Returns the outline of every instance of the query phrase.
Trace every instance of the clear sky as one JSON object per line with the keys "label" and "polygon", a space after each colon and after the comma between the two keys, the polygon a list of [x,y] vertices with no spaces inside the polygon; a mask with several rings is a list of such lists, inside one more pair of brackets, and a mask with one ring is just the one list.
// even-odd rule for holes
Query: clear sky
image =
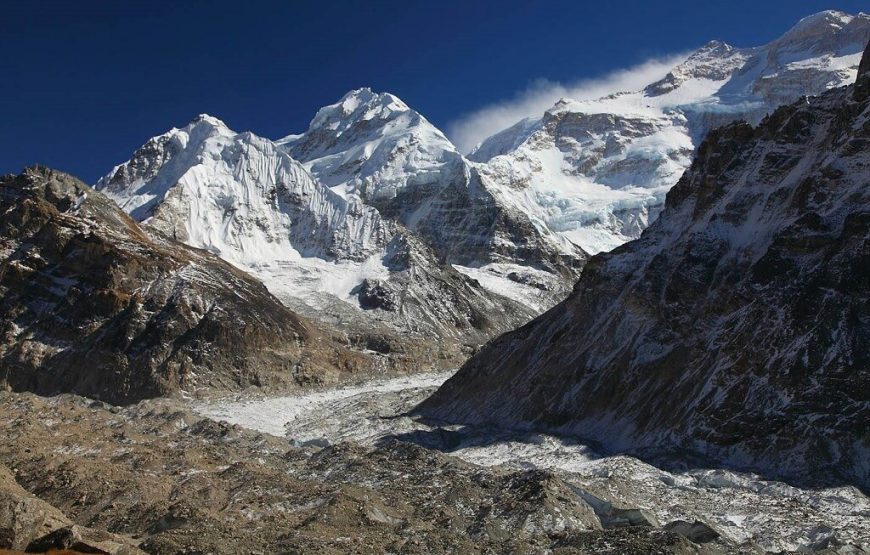
{"label": "clear sky", "polygon": [[417,1],[192,1],[0,0],[0,173],[15,172],[35,162],[70,172],[90,183],[126,158],[147,139],[204,112],[221,118],[232,128],[274,138],[303,131],[319,106],[335,102],[348,90],[364,86],[394,93],[442,129],[457,134],[469,114],[522,94],[537,82],[575,83],[698,47],[713,38],[738,46],[755,46],[774,39],[802,17],[827,8],[854,13],[869,7],[866,0],[638,1]]}

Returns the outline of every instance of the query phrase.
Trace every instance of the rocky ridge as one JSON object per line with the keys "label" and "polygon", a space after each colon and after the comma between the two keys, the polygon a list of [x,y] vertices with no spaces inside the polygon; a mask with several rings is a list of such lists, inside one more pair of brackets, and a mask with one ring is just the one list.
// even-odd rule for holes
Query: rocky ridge
{"label": "rocky ridge", "polygon": [[67,174],[35,166],[17,176],[0,177],[0,326],[3,387],[40,393],[75,392],[117,403],[129,403],[143,398],[202,389],[239,389],[251,385],[280,388],[305,384],[334,382],[357,373],[385,372],[380,358],[349,349],[345,339],[327,333],[286,308],[256,280],[213,255],[186,246],[156,232],[142,229],[109,199]]}
{"label": "rocky ridge", "polygon": [[601,441],[609,449],[645,453],[680,448],[733,466],[809,483],[849,483],[869,487],[867,430],[870,423],[870,364],[865,347],[870,331],[866,314],[870,313],[870,243],[867,236],[870,115],[865,58],[857,86],[836,89],[779,109],[754,128],[741,122],[711,132],[699,148],[693,164],[667,196],[664,212],[637,240],[591,259],[569,298],[533,322],[490,343],[418,409],[424,414],[453,421],[485,422],[550,429]]}

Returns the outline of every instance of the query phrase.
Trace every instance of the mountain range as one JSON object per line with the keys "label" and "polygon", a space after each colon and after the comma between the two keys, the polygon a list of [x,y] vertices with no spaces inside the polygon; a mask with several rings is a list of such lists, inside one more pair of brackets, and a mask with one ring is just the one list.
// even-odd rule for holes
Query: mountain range
{"label": "mountain range", "polygon": [[[736,48],[714,41],[702,47],[658,80],[637,91],[620,91],[593,101],[560,100],[540,118],[525,120],[487,139],[465,156],[426,118],[393,95],[359,88],[317,112],[306,131],[273,140],[229,129],[220,119],[205,114],[151,139],[93,185],[95,189],[116,203],[152,241],[175,242],[210,253],[265,284],[263,304],[277,299],[296,317],[306,319],[356,357],[368,360],[363,366],[389,371],[456,367],[490,339],[519,327],[567,298],[592,253],[612,248],[641,234],[662,208],[664,196],[690,164],[700,138],[712,128],[738,119],[757,121],[777,105],[853,81],[863,46],[870,37],[870,16],[827,11],[806,18],[775,41],[757,48]],[[10,316],[9,334],[19,325]],[[19,181],[9,175],[9,191]]]}
{"label": "mountain range", "polygon": [[870,441],[870,16],[828,11],[811,15],[767,45],[741,49],[713,40],[645,86],[593,99],[561,99],[545,112],[513,124],[464,153],[422,115],[392,94],[357,88],[317,112],[305,131],[272,139],[233,129],[206,113],[147,141],[91,187],[65,172],[36,165],[0,179],[0,413],[0,514],[0,552],[187,553],[646,553],[710,555],[801,552],[837,555],[866,554]]}
{"label": "mountain range", "polygon": [[394,95],[359,88],[318,111],[305,132],[273,140],[233,131],[216,118],[202,114],[186,126],[151,139],[94,185],[141,223],[197,248],[206,249],[257,277],[289,308],[355,335],[375,333],[386,340],[398,336],[435,340],[423,363],[434,366],[455,364],[493,336],[519,326],[567,296],[590,254],[611,249],[641,234],[661,209],[664,197],[690,163],[697,143],[711,128],[740,119],[755,122],[781,104],[854,81],[863,46],[870,37],[870,16],[827,11],[808,17],[773,42],[756,48],[735,48],[715,40],[699,49],[659,80],[638,91],[622,91],[591,101],[560,100],[540,118],[525,120],[489,138],[464,157],[441,131]]}

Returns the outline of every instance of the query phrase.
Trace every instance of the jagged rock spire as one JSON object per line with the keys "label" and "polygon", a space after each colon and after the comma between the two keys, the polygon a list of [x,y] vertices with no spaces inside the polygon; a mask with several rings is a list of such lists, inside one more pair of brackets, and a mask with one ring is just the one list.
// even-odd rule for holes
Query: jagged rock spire
{"label": "jagged rock spire", "polygon": [[858,70],[858,73],[856,81],[856,88],[854,94],[854,99],[857,101],[861,101],[870,96],[870,41],[864,51]]}
{"label": "jagged rock spire", "polygon": [[858,75],[860,77],[866,76],[870,71],[870,43],[870,41],[865,49],[861,62],[859,66]]}

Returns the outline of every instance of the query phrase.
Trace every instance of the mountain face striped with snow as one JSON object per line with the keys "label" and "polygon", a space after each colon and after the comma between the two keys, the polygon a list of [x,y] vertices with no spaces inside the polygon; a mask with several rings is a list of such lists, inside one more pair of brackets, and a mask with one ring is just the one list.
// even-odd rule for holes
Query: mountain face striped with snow
{"label": "mountain face striped with snow", "polygon": [[182,129],[174,129],[145,143],[132,157],[95,185],[135,218],[173,238],[214,253],[260,278],[284,303],[298,311],[350,332],[348,341],[386,353],[408,350],[407,335],[418,338],[420,357],[436,364],[455,364],[472,347],[531,318],[536,313],[526,305],[492,292],[440,260],[437,253],[395,219],[385,219],[378,209],[365,203],[363,196],[329,188],[272,141],[247,133],[236,133],[214,117],[202,115]]}
{"label": "mountain face striped with snow", "polygon": [[849,15],[827,10],[804,19],[777,40],[757,48],[735,48],[718,41],[709,42],[659,80],[639,91],[623,91],[595,100],[576,101],[563,98],[540,118],[524,120],[484,141],[471,152],[468,159],[481,163],[480,171],[500,186],[499,192],[505,204],[526,212],[532,220],[593,253],[609,250],[639,235],[660,211],[668,188],[673,186],[690,163],[696,144],[713,128],[742,119],[753,124],[782,104],[853,82],[864,45],[870,37],[870,14]]}
{"label": "mountain face striped with snow", "polygon": [[383,249],[388,237],[388,232],[377,211],[358,202],[351,202],[317,183],[300,164],[285,154],[272,142],[249,133],[235,133],[218,119],[202,114],[183,129],[174,129],[150,140],[126,163],[116,168],[109,177],[102,179],[96,186],[138,220],[148,219],[150,225],[185,242],[213,252],[234,263],[252,265],[312,257],[328,260],[341,259],[360,261]]}
{"label": "mountain face striped with snow", "polygon": [[690,450],[711,459],[785,478],[870,487],[870,435],[870,350],[870,105],[870,45],[857,83],[777,109],[756,128],[740,122],[712,131],[702,143],[689,170],[668,193],[662,215],[634,241],[591,258],[569,298],[528,325],[492,341],[419,408],[423,413],[444,420],[560,430],[602,442],[608,449],[638,452]]}
{"label": "mountain face striped with snow", "polygon": [[421,236],[441,259],[466,273],[482,279],[482,283],[501,293],[507,292],[532,304],[536,309],[545,308],[564,296],[585,259],[585,253],[544,226],[536,226],[524,210],[505,205],[498,196],[499,188],[463,157],[442,133],[418,113],[391,94],[359,89],[349,93],[338,102],[319,111],[304,134],[285,137],[279,143],[292,157],[302,162],[317,180],[349,199],[358,199],[377,208],[384,217],[397,222]]}

